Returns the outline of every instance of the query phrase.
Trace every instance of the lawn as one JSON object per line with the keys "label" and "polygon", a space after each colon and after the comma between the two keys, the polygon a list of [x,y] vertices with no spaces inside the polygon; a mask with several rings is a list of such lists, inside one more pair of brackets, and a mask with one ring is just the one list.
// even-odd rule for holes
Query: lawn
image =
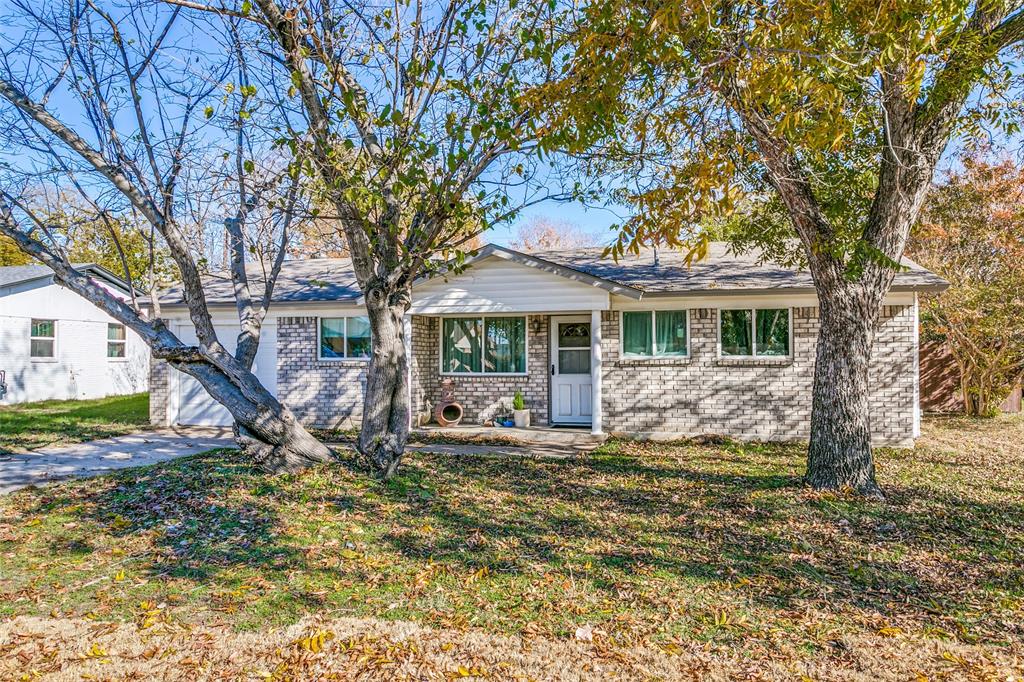
{"label": "lawn", "polygon": [[0,651],[40,670],[108,671],[152,660],[235,677],[327,678],[331,669],[341,679],[488,677],[494,679],[650,679],[730,677],[801,679],[1021,679],[1024,630],[1024,419],[1006,417],[991,421],[932,420],[915,451],[879,451],[879,476],[890,497],[883,504],[801,487],[802,451],[796,446],[609,443],[588,457],[570,461],[473,459],[427,454],[412,455],[396,480],[384,486],[336,465],[276,479],[255,472],[230,450],[0,498],[0,618],[23,617],[0,627]]}
{"label": "lawn", "polygon": [[29,450],[50,445],[79,442],[131,433],[149,425],[149,402],[148,393],[89,400],[48,401],[0,407],[0,452],[7,450]]}

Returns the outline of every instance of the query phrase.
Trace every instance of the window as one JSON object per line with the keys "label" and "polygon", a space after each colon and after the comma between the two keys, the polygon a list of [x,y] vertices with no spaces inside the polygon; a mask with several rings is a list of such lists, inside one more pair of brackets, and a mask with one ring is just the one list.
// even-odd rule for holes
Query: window
{"label": "window", "polygon": [[521,374],[526,372],[526,317],[488,317],[442,318],[442,373],[472,373]]}
{"label": "window", "polygon": [[30,344],[30,357],[35,358],[55,358],[55,321],[51,320],[31,319]]}
{"label": "window", "polygon": [[719,331],[720,335],[720,352],[722,356],[747,357],[781,357],[788,356],[790,352],[790,310],[786,308],[776,309],[724,309],[719,311],[720,315]]}
{"label": "window", "polygon": [[122,359],[126,357],[126,331],[124,325],[116,323],[108,323],[107,342],[107,359]]}
{"label": "window", "polygon": [[319,329],[319,358],[324,359],[364,359],[369,358],[371,350],[370,324],[366,316],[354,316],[339,318],[321,318]]}
{"label": "window", "polygon": [[682,310],[674,311],[652,311],[622,312],[623,338],[623,355],[628,356],[688,356],[688,324],[687,311]]}

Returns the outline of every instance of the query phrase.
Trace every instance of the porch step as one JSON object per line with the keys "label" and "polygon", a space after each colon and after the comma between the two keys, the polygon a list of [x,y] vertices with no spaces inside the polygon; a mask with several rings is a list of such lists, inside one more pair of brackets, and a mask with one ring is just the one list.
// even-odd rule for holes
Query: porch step
{"label": "porch step", "polygon": [[525,428],[503,427],[491,427],[476,425],[461,425],[454,427],[442,427],[434,425],[426,425],[412,430],[410,441],[415,440],[417,436],[429,440],[450,438],[454,441],[467,441],[491,439],[519,445],[553,445],[573,448],[579,450],[592,450],[604,442],[608,436],[592,434],[589,429],[574,428],[530,427]]}

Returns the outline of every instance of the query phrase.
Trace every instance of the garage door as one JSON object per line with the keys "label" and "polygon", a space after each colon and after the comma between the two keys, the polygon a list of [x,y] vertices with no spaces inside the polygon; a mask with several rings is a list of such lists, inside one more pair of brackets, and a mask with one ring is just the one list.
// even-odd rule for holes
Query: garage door
{"label": "garage door", "polygon": [[[177,414],[173,422],[182,425],[228,426],[234,423],[230,413],[207,393],[206,389],[194,378],[183,373],[176,373],[178,378],[178,391]],[[276,369],[277,363],[276,340],[276,323],[268,321],[263,326],[260,344],[253,367],[254,372],[261,382],[272,394],[276,395]],[[234,352],[239,326],[216,325],[215,329],[221,343]],[[183,342],[191,344],[197,343],[194,328],[190,325],[182,325],[176,330],[179,337]]]}

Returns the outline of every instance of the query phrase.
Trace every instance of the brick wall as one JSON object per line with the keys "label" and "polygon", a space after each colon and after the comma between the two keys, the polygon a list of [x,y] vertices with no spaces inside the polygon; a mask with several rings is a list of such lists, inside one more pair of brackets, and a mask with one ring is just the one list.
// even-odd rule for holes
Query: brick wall
{"label": "brick wall", "polygon": [[363,360],[319,360],[318,353],[317,317],[283,317],[278,319],[277,332],[277,397],[291,409],[303,424],[323,428],[346,428],[357,427],[362,416],[363,396],[365,388],[367,362]]}
{"label": "brick wall", "polygon": [[414,315],[412,319],[412,355],[410,359],[412,376],[411,389],[411,401],[414,425],[421,425],[431,421],[435,403],[439,398],[439,325],[436,318]]}
{"label": "brick wall", "polygon": [[440,387],[443,380],[450,378],[455,384],[455,398],[464,408],[464,423],[481,423],[493,418],[503,407],[510,408],[512,397],[518,389],[522,393],[527,407],[531,412],[531,424],[544,425],[548,423],[549,339],[549,317],[545,315],[532,315],[527,317],[527,374],[522,376],[482,375],[463,374],[444,376],[439,373],[440,318],[414,316],[413,321],[413,389],[416,414],[431,412],[440,396]]}
{"label": "brick wall", "polygon": [[[602,312],[604,429],[612,434],[717,434],[756,440],[799,440],[808,438],[816,340],[818,328],[817,308],[807,307],[793,310],[793,346],[791,358],[735,359],[717,358],[717,309],[690,309],[690,356],[685,358],[627,359],[620,355],[619,312]],[[886,307],[880,322],[870,374],[871,388],[871,417],[877,443],[905,443],[913,438],[914,380],[914,329],[912,306]]]}
{"label": "brick wall", "polygon": [[151,425],[158,427],[165,427],[169,425],[169,396],[170,368],[166,361],[157,359],[150,356],[149,398],[149,416]]}

